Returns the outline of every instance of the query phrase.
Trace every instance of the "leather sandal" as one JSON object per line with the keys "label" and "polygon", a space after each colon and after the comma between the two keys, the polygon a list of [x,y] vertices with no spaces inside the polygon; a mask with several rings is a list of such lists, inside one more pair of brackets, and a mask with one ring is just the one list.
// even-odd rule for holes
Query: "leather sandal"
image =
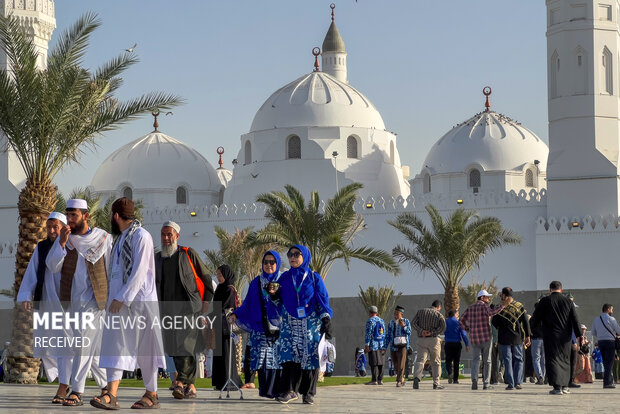
{"label": "leather sandal", "polygon": [[184,388],[178,385],[174,388],[172,394],[175,399],[184,399],[185,397],[185,393]]}
{"label": "leather sandal", "polygon": [[[65,406],[82,406],[83,404],[81,393],[75,392],[77,391],[73,391],[63,400],[62,405]],[[78,398],[69,398],[72,396],[76,396]]]}
{"label": "leather sandal", "polygon": [[[148,395],[150,394],[145,393],[140,400],[136,401],[131,407],[133,409],[158,409],[160,408],[160,404],[157,395],[153,396]],[[152,405],[148,405],[143,399],[147,399],[151,401]]]}
{"label": "leather sandal", "polygon": [[[102,389],[102,393],[98,396],[90,400],[90,405],[96,408],[107,410],[119,410],[120,408],[119,403],[118,405],[117,397],[109,393],[107,389]],[[109,400],[108,402],[104,401],[106,396]]]}

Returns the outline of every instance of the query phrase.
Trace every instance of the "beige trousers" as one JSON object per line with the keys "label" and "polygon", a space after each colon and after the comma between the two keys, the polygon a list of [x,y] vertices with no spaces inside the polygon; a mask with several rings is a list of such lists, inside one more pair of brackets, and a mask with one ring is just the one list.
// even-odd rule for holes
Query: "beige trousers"
{"label": "beige trousers", "polygon": [[414,372],[414,378],[419,378],[421,381],[424,364],[428,356],[430,360],[432,369],[433,383],[439,385],[441,373],[441,342],[439,337],[419,337],[416,344],[417,356]]}

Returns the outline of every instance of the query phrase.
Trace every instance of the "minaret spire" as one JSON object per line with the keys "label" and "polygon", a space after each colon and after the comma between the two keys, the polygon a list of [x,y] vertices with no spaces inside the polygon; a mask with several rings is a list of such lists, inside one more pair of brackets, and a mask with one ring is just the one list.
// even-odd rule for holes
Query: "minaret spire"
{"label": "minaret spire", "polygon": [[348,83],[347,74],[346,56],[347,56],[344,42],[335,23],[335,3],[330,5],[331,11],[331,23],[322,45],[322,62],[323,72],[327,73],[333,76],[341,82]]}

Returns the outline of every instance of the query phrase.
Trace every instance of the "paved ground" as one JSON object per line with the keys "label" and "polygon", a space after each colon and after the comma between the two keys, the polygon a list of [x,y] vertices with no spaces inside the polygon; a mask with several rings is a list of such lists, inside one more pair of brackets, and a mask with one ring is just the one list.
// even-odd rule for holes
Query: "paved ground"
{"label": "paved ground", "polygon": [[[422,382],[419,390],[413,391],[409,382],[405,388],[396,388],[394,384],[379,386],[350,385],[319,388],[315,405],[310,406],[297,402],[286,405],[259,398],[256,390],[244,390],[244,399],[239,401],[239,393],[231,393],[231,399],[218,400],[218,391],[199,389],[197,400],[174,400],[168,390],[160,390],[161,412],[168,411],[227,413],[256,413],[289,412],[320,413],[461,413],[483,412],[504,413],[517,412],[521,413],[542,412],[566,413],[578,410],[582,412],[620,412],[620,389],[603,389],[600,379],[593,384],[587,384],[567,395],[557,396],[548,395],[549,387],[526,383],[521,391],[506,391],[500,386],[491,391],[472,391],[466,381],[456,385],[447,385],[445,390],[433,390],[430,382]],[[56,390],[53,386],[0,385],[0,413],[41,412],[59,413],[102,412],[90,406],[87,399],[84,406],[77,408],[57,406],[48,403]],[[135,388],[121,388],[120,405],[126,412],[134,401],[140,397],[143,391]],[[95,388],[87,388],[85,395],[89,398],[97,392]]]}

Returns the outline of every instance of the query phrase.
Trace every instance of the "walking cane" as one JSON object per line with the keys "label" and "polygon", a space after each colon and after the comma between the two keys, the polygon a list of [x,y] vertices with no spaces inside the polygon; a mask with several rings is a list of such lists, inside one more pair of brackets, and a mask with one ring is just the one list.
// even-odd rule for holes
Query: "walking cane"
{"label": "walking cane", "polygon": [[228,378],[224,385],[220,390],[219,399],[222,399],[222,393],[225,388],[227,393],[226,398],[230,398],[230,392],[229,383],[231,386],[231,388],[234,387],[233,391],[235,390],[240,392],[240,399],[243,399],[243,392],[239,386],[232,380],[232,352],[234,339],[237,335],[233,333],[232,325],[229,320],[229,329],[230,333],[229,346],[229,351]]}

